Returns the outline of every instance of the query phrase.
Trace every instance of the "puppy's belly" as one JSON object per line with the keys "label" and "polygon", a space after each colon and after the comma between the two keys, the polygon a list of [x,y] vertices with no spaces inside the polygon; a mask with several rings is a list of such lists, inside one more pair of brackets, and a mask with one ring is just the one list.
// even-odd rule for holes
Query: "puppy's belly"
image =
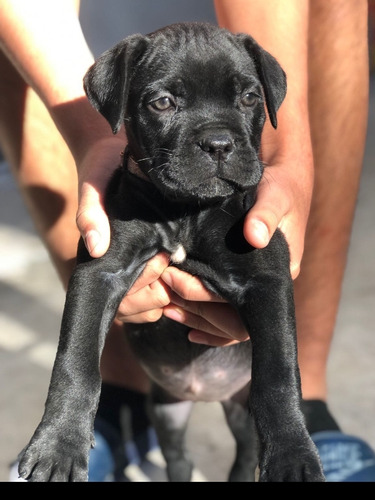
{"label": "puppy's belly", "polygon": [[163,318],[160,322],[143,325],[128,325],[127,330],[130,343],[145,370],[152,380],[162,387],[173,396],[181,400],[204,401],[219,401],[227,399],[244,387],[249,381],[251,377],[251,345],[250,341],[240,343],[232,346],[217,348],[192,343],[187,339],[188,328]]}
{"label": "puppy's belly", "polygon": [[222,401],[227,399],[244,387],[249,382],[251,375],[250,370],[235,370],[212,365],[209,370],[206,366],[202,366],[199,361],[193,363],[188,367],[182,370],[169,365],[161,365],[160,370],[156,370],[152,367],[143,365],[150,378],[152,379],[172,395],[177,398],[182,400],[201,401],[209,402],[212,401]]}

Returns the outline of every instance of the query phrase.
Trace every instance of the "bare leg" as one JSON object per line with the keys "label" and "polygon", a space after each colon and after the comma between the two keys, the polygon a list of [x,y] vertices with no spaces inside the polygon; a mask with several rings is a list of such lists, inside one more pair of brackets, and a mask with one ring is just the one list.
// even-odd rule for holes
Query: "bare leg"
{"label": "bare leg", "polygon": [[[65,289],[74,263],[79,235],[75,222],[77,206],[77,181],[76,166],[68,149],[44,106],[34,92],[27,87],[7,58],[0,51],[0,145],[11,167],[39,234],[47,248]],[[130,352],[122,335],[122,327],[114,323],[108,337],[102,360],[102,376],[105,381],[143,392],[148,391],[148,380]]]}
{"label": "bare leg", "polygon": [[54,125],[48,113],[35,94],[25,84],[4,54],[0,52],[0,139],[1,147],[11,167],[29,211],[58,271],[60,277],[66,287],[74,261],[79,234],[74,222],[77,203],[77,179],[75,166],[69,151]]}
{"label": "bare leg", "polygon": [[[219,23],[235,31],[244,31],[250,33],[278,58],[287,71],[289,94],[293,89],[292,84],[297,81],[304,85],[300,72],[304,67],[304,53],[297,59],[296,40],[299,40],[299,50],[308,41],[309,108],[315,173],[315,185],[300,274],[295,283],[299,354],[303,395],[307,399],[327,399],[326,366],[335,324],[347,254],[362,163],[366,133],[368,104],[367,1],[335,0],[313,0],[306,2],[286,2],[285,7],[278,2],[262,2],[255,0],[215,0]],[[298,130],[288,132],[298,143]],[[305,20],[308,21],[308,33],[305,37]]]}
{"label": "bare leg", "polygon": [[326,372],[327,362],[337,314],[361,171],[366,136],[368,101],[367,1],[335,0],[331,1],[313,0],[310,4],[309,60],[310,114],[315,170],[315,185],[300,275],[295,282],[295,291],[300,365],[304,399],[327,399]]}

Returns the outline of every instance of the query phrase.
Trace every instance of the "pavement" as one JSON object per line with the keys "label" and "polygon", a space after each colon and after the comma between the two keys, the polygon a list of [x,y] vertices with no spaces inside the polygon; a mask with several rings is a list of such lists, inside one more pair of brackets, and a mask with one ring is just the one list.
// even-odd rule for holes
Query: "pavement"
{"label": "pavement", "polygon": [[[8,481],[10,464],[28,441],[41,417],[56,349],[64,298],[63,290],[46,252],[39,239],[5,162],[0,160],[0,409],[0,482]],[[375,308],[375,141],[375,81],[372,77],[368,135],[364,165],[340,307],[328,370],[329,404],[344,431],[362,438],[375,449],[375,337],[373,316]],[[137,0],[137,11],[131,1],[120,0],[103,2],[88,0],[82,2],[84,19],[83,25],[94,52],[98,54],[131,32],[147,32],[173,21],[201,19],[214,21],[211,2],[199,0],[174,1],[170,0],[158,0],[156,9],[151,12],[152,2],[145,0]],[[197,403],[193,411],[188,432],[188,447],[204,481],[224,481],[234,455],[234,443],[225,423],[220,405],[215,403]],[[116,15],[126,10],[128,16]]]}

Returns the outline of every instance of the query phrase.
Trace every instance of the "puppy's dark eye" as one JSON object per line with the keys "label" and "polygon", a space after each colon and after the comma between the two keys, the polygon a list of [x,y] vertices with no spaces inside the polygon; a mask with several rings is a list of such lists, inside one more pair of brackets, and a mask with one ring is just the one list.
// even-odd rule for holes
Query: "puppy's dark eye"
{"label": "puppy's dark eye", "polygon": [[166,111],[176,107],[174,102],[170,97],[164,96],[150,103],[150,106],[154,109],[158,111]]}
{"label": "puppy's dark eye", "polygon": [[241,98],[241,104],[246,107],[252,107],[256,105],[259,101],[259,96],[256,94],[250,92],[246,92],[248,93],[243,94]]}

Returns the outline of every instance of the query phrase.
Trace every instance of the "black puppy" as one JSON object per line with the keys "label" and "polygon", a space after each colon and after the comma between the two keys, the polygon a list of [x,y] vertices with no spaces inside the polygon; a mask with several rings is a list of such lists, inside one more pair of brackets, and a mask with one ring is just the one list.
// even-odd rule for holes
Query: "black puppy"
{"label": "black puppy", "polygon": [[43,417],[30,442],[20,455],[20,476],[33,481],[86,480],[89,448],[93,443],[93,427],[101,386],[99,363],[105,338],[121,300],[141,273],[149,259],[162,250],[169,253],[172,263],[201,278],[208,288],[228,301],[238,312],[250,334],[251,340],[224,349],[192,344],[187,339],[188,328],[164,318],[155,323],[128,326],[126,330],[133,348],[154,383],[150,411],[166,461],[169,480],[190,480],[192,466],[184,447],[184,435],[192,400],[221,401],[237,444],[237,455],[229,480],[254,480],[254,469],[259,463],[261,481],[324,481],[318,455],[306,429],[300,406],[301,397],[297,355],[292,281],[290,276],[288,246],[279,230],[264,250],[252,248],[243,237],[243,218],[254,202],[263,167],[258,155],[266,107],[272,124],[276,127],[276,113],[286,93],[285,76],[279,64],[249,36],[232,33],[207,24],[180,24],[167,27],[147,36],[135,35],[124,40],[101,56],[85,76],[85,88],[90,101],[106,117],[115,133],[125,123],[129,144],[123,163],[111,181],[106,199],[106,207],[111,223],[111,245],[104,258],[92,259],[80,241],[77,264],[68,289],[57,354]]}

